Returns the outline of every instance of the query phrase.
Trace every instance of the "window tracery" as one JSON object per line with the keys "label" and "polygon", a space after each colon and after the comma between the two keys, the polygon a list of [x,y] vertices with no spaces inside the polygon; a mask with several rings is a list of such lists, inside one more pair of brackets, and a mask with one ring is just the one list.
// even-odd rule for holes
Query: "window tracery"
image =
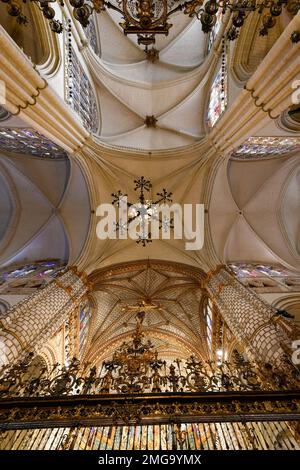
{"label": "window tracery", "polygon": [[62,265],[60,261],[54,260],[49,260],[25,265],[16,267],[10,267],[0,270],[0,281],[4,282],[10,280],[22,278],[23,279],[35,277],[38,279],[49,278],[51,279],[56,277],[61,271],[65,269],[65,265]]}
{"label": "window tracery", "polygon": [[209,101],[207,115],[207,123],[210,128],[214,127],[214,126],[225,111],[227,104],[227,71],[225,53],[222,58],[222,63],[212,83],[209,97]]}
{"label": "window tracery", "polygon": [[212,312],[213,308],[211,299],[207,298],[204,307],[204,318],[206,327],[207,341],[208,348],[211,353],[212,350],[212,326],[213,314]]}
{"label": "window tracery", "polygon": [[222,20],[223,14],[221,9],[219,9],[216,14],[216,21],[210,33],[209,32],[208,43],[208,52],[210,52],[217,37],[220,30],[222,24]]}
{"label": "window tracery", "polygon": [[90,323],[91,318],[92,314],[92,309],[89,301],[87,301],[81,305],[80,310],[80,315],[79,319],[80,323],[79,332],[79,357],[81,358],[83,354],[85,346],[87,341]]}
{"label": "window tracery", "polygon": [[299,137],[265,137],[253,136],[255,137],[250,137],[240,146],[232,152],[231,158],[241,160],[253,160],[267,158],[276,156],[277,157],[285,155],[293,152],[300,151],[300,141]]}
{"label": "window tracery", "polygon": [[259,264],[241,263],[232,263],[228,265],[238,278],[252,277],[256,278],[257,277],[267,276],[272,277],[288,277],[295,274],[281,266],[277,265],[276,266],[272,265]]}
{"label": "window tracery", "polygon": [[98,41],[96,26],[93,18],[91,18],[90,17],[88,26],[85,29],[86,36],[91,47],[97,56],[100,53]]}
{"label": "window tracery", "polygon": [[46,159],[64,160],[68,158],[66,152],[60,147],[36,131],[30,128],[0,128],[0,149],[7,151],[30,155],[41,158]]}
{"label": "window tracery", "polygon": [[85,129],[91,132],[97,132],[99,125],[99,116],[97,106],[96,97],[89,79],[82,66],[72,45],[71,24],[65,21],[65,79],[66,101],[70,106],[79,116]]}

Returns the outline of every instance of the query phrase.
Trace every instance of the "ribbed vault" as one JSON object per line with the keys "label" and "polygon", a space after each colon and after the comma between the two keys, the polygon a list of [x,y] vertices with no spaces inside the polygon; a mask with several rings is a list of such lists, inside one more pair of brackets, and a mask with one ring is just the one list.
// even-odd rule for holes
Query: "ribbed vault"
{"label": "ribbed vault", "polygon": [[232,161],[221,164],[215,179],[215,185],[212,192],[209,210],[210,230],[213,235],[215,249],[222,262],[241,261],[254,261],[281,264],[293,269],[300,269],[299,234],[300,219],[299,214],[300,195],[299,190],[299,155],[290,156],[256,161]]}
{"label": "ribbed vault", "polygon": [[185,357],[192,353],[207,358],[206,332],[202,309],[202,297],[201,280],[205,274],[201,270],[177,263],[169,263],[157,260],[145,260],[130,263],[115,265],[109,268],[96,271],[89,276],[93,291],[93,297],[96,305],[96,309],[89,334],[89,345],[85,355],[85,359],[94,363],[109,357],[116,346],[131,336],[135,326],[135,317],[139,310],[145,310],[144,331],[146,336],[152,339],[160,352],[167,357]]}
{"label": "ribbed vault", "polygon": [[[158,192],[165,188],[173,193],[172,198],[173,202],[180,205],[184,215],[184,204],[192,205],[192,230],[196,230],[195,216],[196,212],[196,204],[203,203],[202,194],[203,186],[208,170],[209,149],[207,145],[201,149],[200,145],[189,152],[182,151],[177,153],[170,152],[153,152],[149,156],[148,152],[138,153],[134,151],[110,149],[103,147],[100,153],[100,144],[98,140],[91,153],[92,157],[98,164],[93,173],[99,195],[98,199],[101,204],[112,203],[112,194],[119,190],[128,195],[128,201],[137,202],[137,193],[134,189],[134,180],[143,176],[151,181],[152,187],[147,196],[154,201]],[[187,235],[180,239],[174,239],[174,230],[170,231],[170,238],[162,239],[162,229],[159,234],[159,239],[155,239],[144,247],[128,237],[127,239],[111,238],[101,239],[97,238],[96,228],[94,234],[94,248],[89,257],[89,264],[84,267],[89,274],[96,268],[109,266],[112,264],[147,258],[184,263],[207,270],[209,269],[203,251],[198,249],[186,250],[187,237],[191,236],[189,223],[184,223],[184,216],[180,220],[187,230]],[[204,228],[202,223],[198,223],[198,236],[204,235],[206,224],[204,221]],[[95,219],[97,224],[104,219],[96,210]]]}
{"label": "ribbed vault", "polygon": [[0,158],[0,165],[1,201],[0,206],[4,214],[1,218],[0,233],[0,266],[32,262],[47,258],[59,259],[64,262],[74,263],[80,254],[88,234],[90,213],[89,204],[89,196],[84,177],[77,163],[71,162],[67,159],[53,160],[34,156],[2,151]]}
{"label": "ribbed vault", "polygon": [[[205,128],[203,118],[204,89],[207,82],[208,63],[202,65],[207,49],[207,37],[202,31],[200,22],[185,15],[179,14],[174,15],[169,36],[157,39],[155,46],[159,53],[159,59],[153,63],[147,60],[145,53],[135,42],[136,37],[125,37],[119,25],[120,15],[112,11],[97,15],[100,43],[100,57],[88,52],[87,57],[98,90],[102,122],[100,137],[103,141],[124,147],[147,149],[173,148],[188,145],[198,140],[203,136]],[[157,119],[156,128],[148,128],[144,123],[146,116],[153,116]]]}

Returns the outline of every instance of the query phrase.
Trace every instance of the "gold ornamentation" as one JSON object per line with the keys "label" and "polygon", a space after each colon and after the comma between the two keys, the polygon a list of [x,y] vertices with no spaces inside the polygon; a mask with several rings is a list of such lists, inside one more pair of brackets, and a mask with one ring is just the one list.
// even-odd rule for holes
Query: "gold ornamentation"
{"label": "gold ornamentation", "polygon": [[201,279],[205,279],[205,273],[201,269],[190,266],[180,263],[171,262],[160,260],[143,260],[139,261],[135,261],[124,263],[117,264],[109,268],[104,268],[96,270],[87,277],[92,284],[94,290],[97,290],[97,286],[103,281],[111,278],[120,274],[130,273],[138,270],[150,268],[156,270],[167,271],[181,274],[187,276],[189,276],[199,282]]}
{"label": "gold ornamentation", "polygon": [[125,342],[115,351],[111,360],[103,362],[100,372],[94,367],[83,374],[80,362],[74,357],[68,367],[55,364],[49,373],[44,367],[40,369],[38,375],[30,376],[31,364],[34,358],[33,353],[29,353],[27,357],[10,368],[6,366],[0,370],[0,398],[15,397],[65,396],[107,394],[141,395],[147,393],[232,392],[244,392],[251,391],[299,389],[299,371],[295,368],[288,368],[286,373],[274,369],[271,364],[252,364],[244,359],[237,351],[234,355],[234,359],[232,363],[227,362],[201,361],[193,356],[184,361],[177,359],[169,363],[158,358],[158,354],[150,340],[144,340],[144,334],[142,330],[142,323],[146,312],[138,312],[137,317],[137,324],[130,342]]}
{"label": "gold ornamentation", "polygon": [[156,126],[157,120],[154,115],[147,115],[144,121],[144,123],[148,128],[151,127],[155,128]]}
{"label": "gold ornamentation", "polygon": [[152,47],[153,48],[149,49],[147,48],[145,52],[146,53],[146,57],[149,62],[154,63],[159,60],[159,51],[156,49]]}
{"label": "gold ornamentation", "polygon": [[63,285],[58,279],[55,279],[54,281],[58,287],[62,289],[69,295],[73,294],[72,293],[72,287],[70,285],[68,286]]}
{"label": "gold ornamentation", "polygon": [[[148,395],[146,399],[140,400],[137,396],[125,397],[74,397],[70,400],[58,397],[48,402],[44,400],[31,398],[21,402],[11,401],[0,401],[0,427],[3,431],[20,427],[35,427],[41,424],[45,427],[48,425],[75,428],[93,422],[111,424],[122,424],[126,425],[134,423],[143,424],[154,422],[167,422],[171,423],[204,421],[220,422],[225,421],[229,422],[240,421],[245,414],[248,420],[277,420],[289,420],[295,422],[295,428],[300,418],[300,400],[296,392],[289,397],[277,392],[265,392],[255,396],[249,393],[233,394],[209,394],[208,398],[203,394],[190,396],[186,394],[176,395]],[[182,442],[185,436],[180,433],[180,427],[177,435]],[[67,446],[66,437],[63,444]]]}

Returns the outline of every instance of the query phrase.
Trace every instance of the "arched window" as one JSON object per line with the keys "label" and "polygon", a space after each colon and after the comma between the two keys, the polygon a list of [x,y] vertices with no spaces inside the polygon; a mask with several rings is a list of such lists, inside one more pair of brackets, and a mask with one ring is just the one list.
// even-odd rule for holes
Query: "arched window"
{"label": "arched window", "polygon": [[29,279],[31,280],[36,279],[40,281],[42,279],[46,281],[51,279],[57,276],[66,266],[56,259],[52,261],[46,261],[23,265],[21,266],[9,267],[0,271],[0,282],[10,281],[10,280],[22,278],[23,279]]}
{"label": "arched window", "polygon": [[100,53],[99,48],[97,32],[95,23],[93,18],[91,18],[90,17],[88,26],[85,29],[86,36],[91,47],[97,56]]}
{"label": "arched window", "polygon": [[291,272],[282,266],[276,265],[251,264],[249,263],[232,263],[228,265],[238,278],[257,277],[263,277],[265,276],[274,278],[283,277],[288,277],[295,274]]}
{"label": "arched window", "polygon": [[83,303],[80,307],[80,315],[79,322],[80,320],[79,335],[79,358],[81,358],[87,341],[89,329],[90,322],[92,313],[92,309],[89,301]]}
{"label": "arched window", "polygon": [[255,137],[250,137],[240,146],[233,151],[230,158],[237,160],[253,160],[264,159],[272,157],[278,157],[290,154],[293,152],[300,151],[300,145],[298,137],[278,137],[274,136],[270,137],[264,136],[265,137],[257,136],[253,136]]}
{"label": "arched window", "polygon": [[222,69],[222,65],[221,65],[213,81],[211,88],[209,97],[209,101],[207,115],[207,123],[210,128],[214,126],[225,110],[227,105],[227,69],[225,64]]}
{"label": "arched window", "polygon": [[71,38],[73,37],[68,35],[71,30],[69,30],[70,25],[66,20],[64,24],[65,30],[65,94],[66,101],[70,106],[79,116],[85,129],[91,132],[97,132],[99,125],[99,115],[97,105],[96,97],[92,86],[90,80],[85,72],[75,51],[72,45]]}
{"label": "arched window", "polygon": [[212,350],[212,326],[213,314],[212,312],[213,308],[211,299],[207,298],[204,305],[204,317],[206,329],[207,341],[208,348],[211,353]]}
{"label": "arched window", "polygon": [[212,48],[213,44],[215,41],[220,30],[222,23],[222,16],[223,16],[221,7],[216,14],[216,22],[211,31],[209,34],[208,41],[208,53]]}
{"label": "arched window", "polygon": [[34,156],[38,158],[57,160],[65,160],[68,158],[66,152],[60,147],[35,130],[30,128],[16,128],[0,127],[0,141],[1,149],[13,152]]}

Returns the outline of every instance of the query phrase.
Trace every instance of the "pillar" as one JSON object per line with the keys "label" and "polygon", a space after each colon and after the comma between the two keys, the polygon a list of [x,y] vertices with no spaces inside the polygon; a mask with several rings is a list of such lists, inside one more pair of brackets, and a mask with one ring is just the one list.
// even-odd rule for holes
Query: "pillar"
{"label": "pillar", "polygon": [[218,308],[221,315],[231,331],[235,336],[237,340],[244,348],[251,360],[258,362],[270,363],[279,369],[287,369],[286,355],[291,353],[292,341],[287,332],[282,326],[280,320],[276,315],[276,310],[265,302],[255,293],[246,287],[224,266],[221,266],[207,276],[206,288],[211,298]]}
{"label": "pillar", "polygon": [[9,310],[7,315],[0,322],[0,365],[11,364],[17,361],[29,351],[37,351],[41,349],[45,343],[69,317],[72,312],[76,309],[88,291],[88,285],[83,276],[80,276],[75,268],[72,268],[55,279],[45,287],[39,290],[16,305]]}

